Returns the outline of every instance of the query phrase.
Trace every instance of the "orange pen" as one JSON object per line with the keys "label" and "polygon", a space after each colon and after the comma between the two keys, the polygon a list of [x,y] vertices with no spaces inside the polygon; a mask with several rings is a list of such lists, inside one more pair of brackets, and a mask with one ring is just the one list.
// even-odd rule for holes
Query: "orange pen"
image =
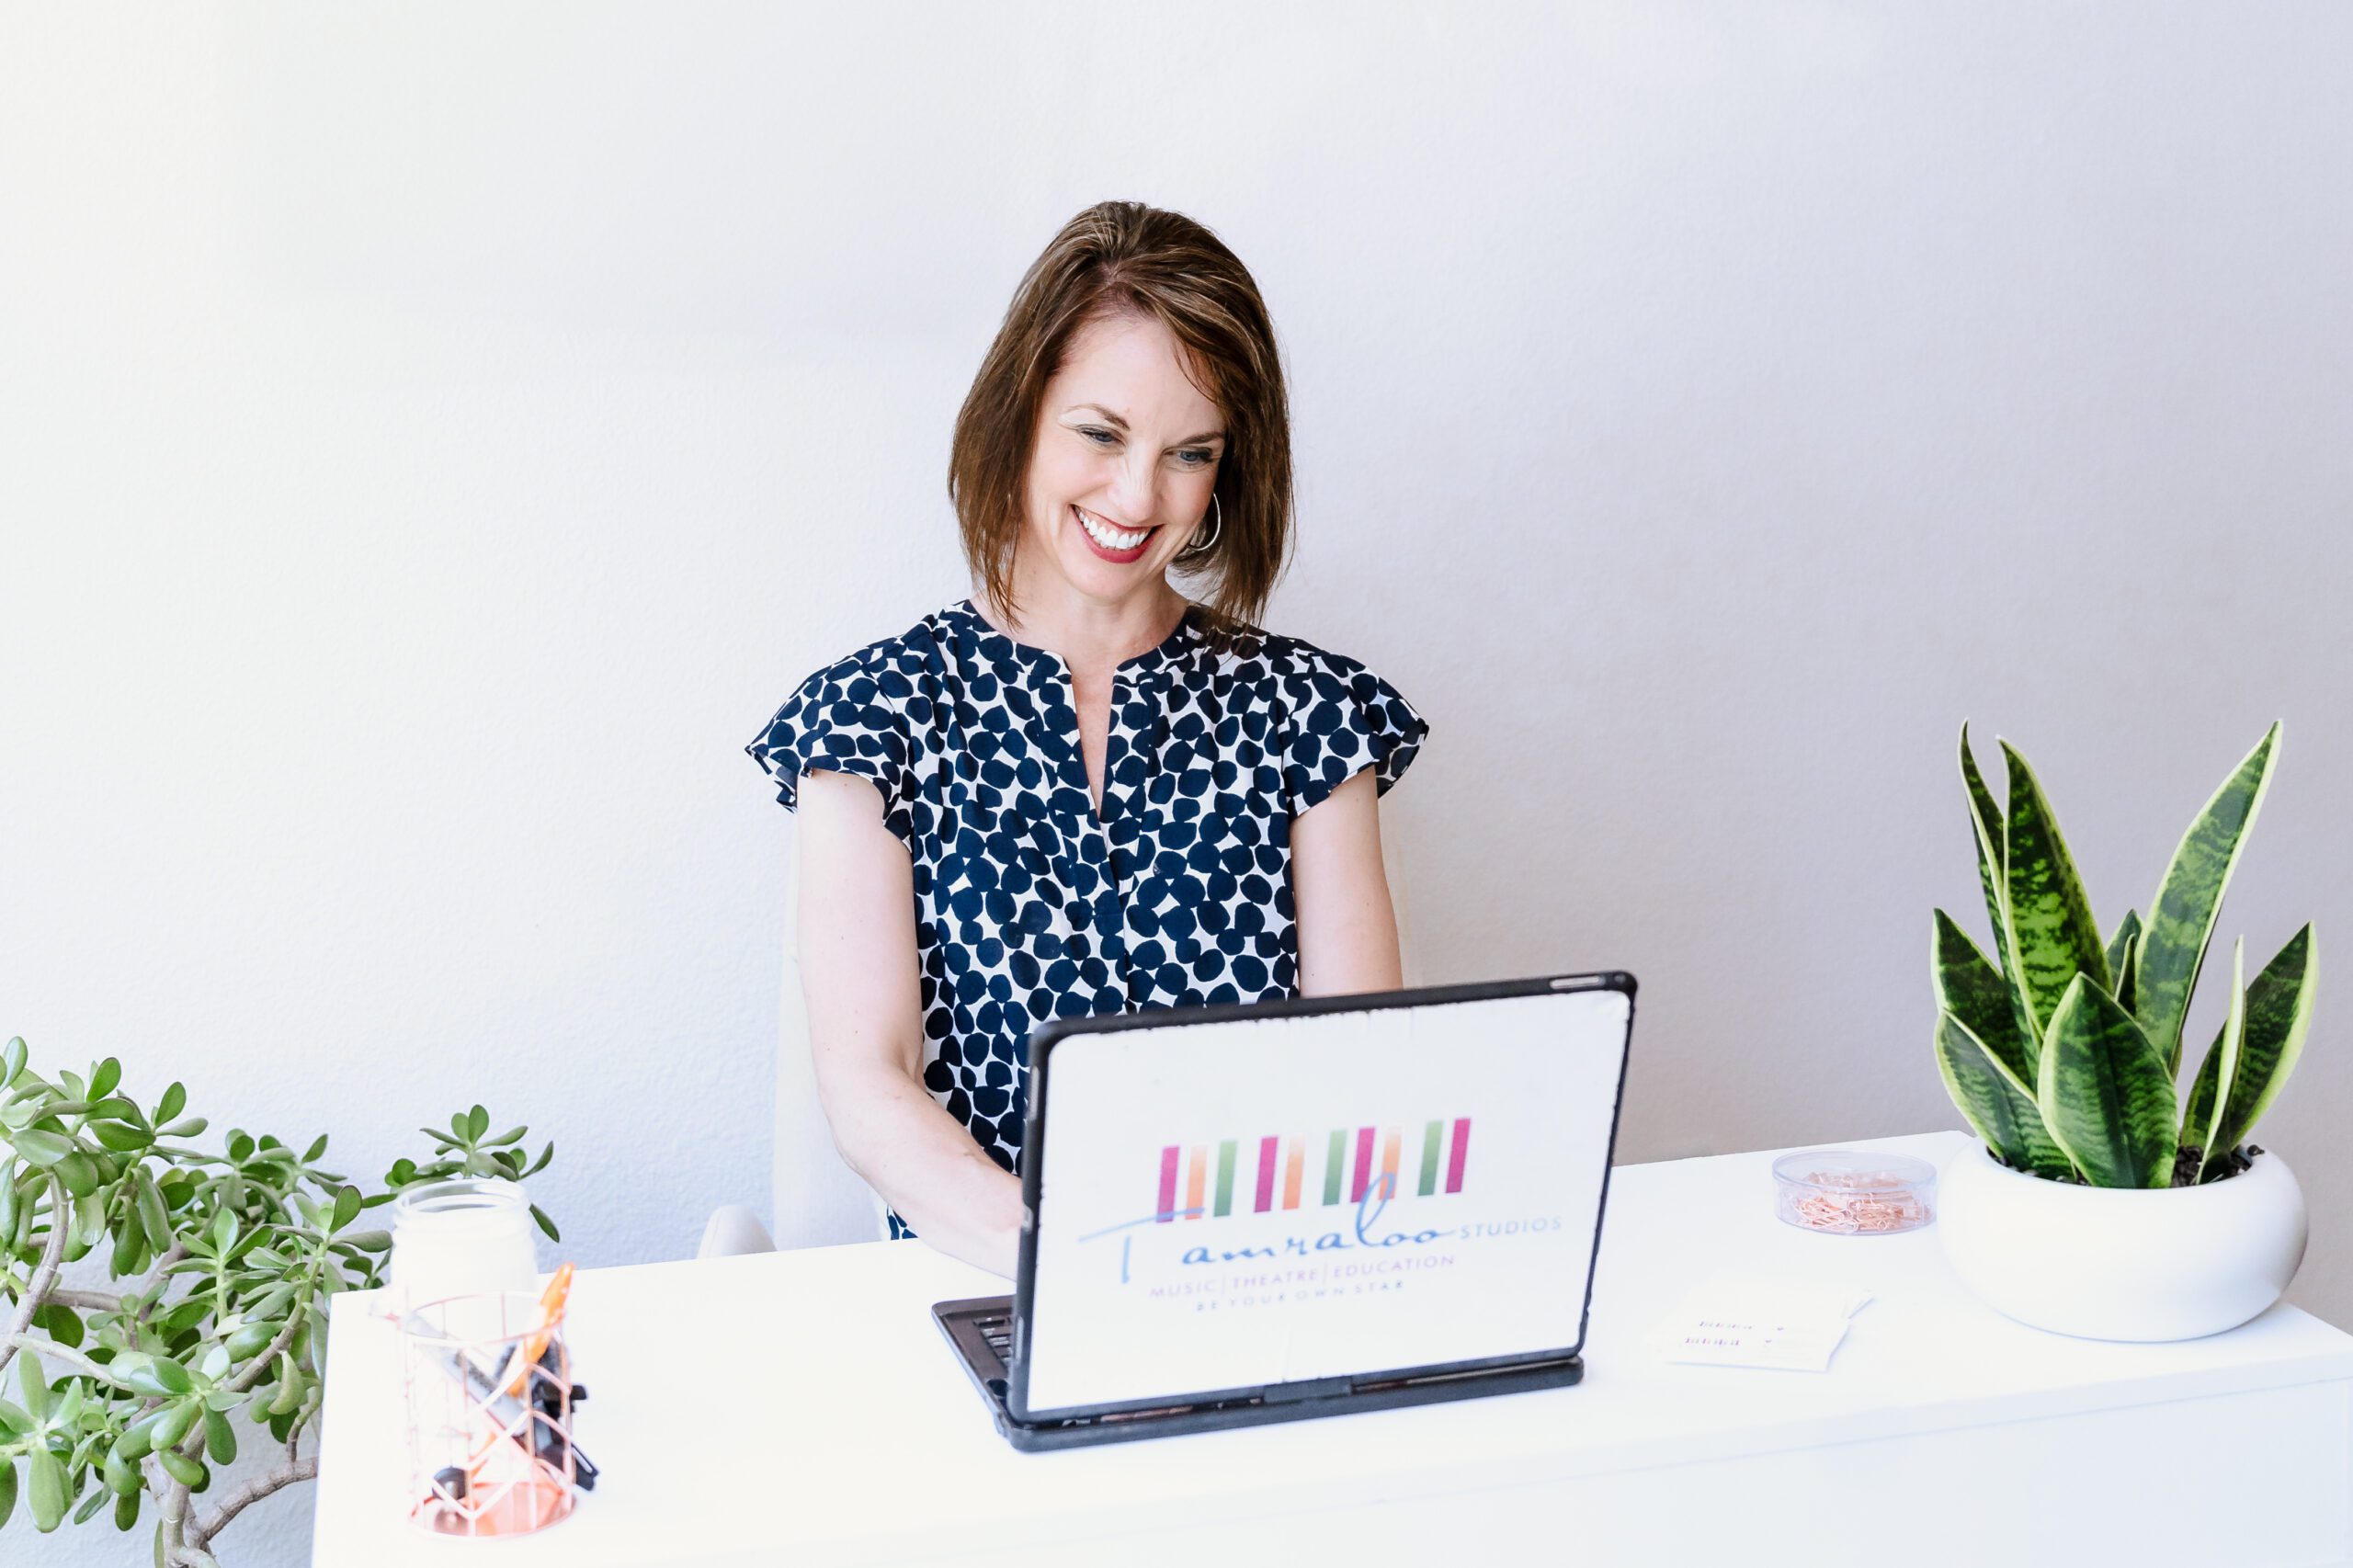
{"label": "orange pen", "polygon": [[547,1349],[550,1327],[560,1315],[565,1306],[574,1272],[574,1266],[567,1261],[559,1266],[545,1287],[539,1303],[539,1321],[530,1335],[517,1348],[494,1392],[502,1395],[519,1395],[530,1368]]}

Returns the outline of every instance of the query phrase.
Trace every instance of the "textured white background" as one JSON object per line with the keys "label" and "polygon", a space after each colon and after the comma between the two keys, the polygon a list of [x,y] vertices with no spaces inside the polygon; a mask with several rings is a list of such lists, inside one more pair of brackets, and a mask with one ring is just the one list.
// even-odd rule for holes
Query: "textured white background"
{"label": "textured white background", "polygon": [[[963,591],[942,480],[949,420],[1021,269],[1066,216],[1106,195],[1174,205],[1215,226],[1261,279],[1294,375],[1302,549],[1271,619],[1388,675],[1435,725],[1423,762],[1392,797],[1419,980],[1623,965],[1643,980],[1623,1151],[1638,1159],[1952,1125],[1927,1054],[1927,908],[1982,923],[1951,742],[1964,714],[2022,743],[2056,798],[2105,920],[2146,899],[2186,820],[2273,716],[2290,722],[2283,767],[2223,921],[2258,963],[2308,915],[2332,956],[2353,922],[2346,612],[2353,501],[2353,16],[2317,6],[1639,4],[1551,8],[1222,7],[15,6],[0,11],[0,1024],[49,1062],[118,1052],[137,1085],[182,1075],[218,1125],[333,1133],[352,1168],[379,1173],[414,1124],[478,1097],[560,1142],[543,1193],[584,1264],[684,1256],[712,1203],[766,1204],[782,813],[739,748],[802,674]],[[2264,1134],[2301,1169],[2317,1214],[2302,1300],[2353,1317],[2353,1169],[2336,1142],[2353,1063],[2334,985],[2304,1073]],[[297,1493],[236,1527],[233,1562],[300,1562],[309,1504]],[[17,1520],[6,1562],[144,1562],[103,1526],[39,1543]]]}

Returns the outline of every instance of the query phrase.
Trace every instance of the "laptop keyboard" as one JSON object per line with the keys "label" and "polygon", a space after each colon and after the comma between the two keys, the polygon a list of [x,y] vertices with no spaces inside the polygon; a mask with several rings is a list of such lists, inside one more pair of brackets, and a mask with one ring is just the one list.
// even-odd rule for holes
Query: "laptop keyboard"
{"label": "laptop keyboard", "polygon": [[[1257,1406],[1294,1403],[1313,1397],[1320,1403],[1329,1393],[1380,1396],[1421,1384],[1467,1382],[1494,1375],[1489,1369],[1472,1369],[1351,1384],[1351,1380],[1336,1378],[1328,1381],[1338,1387],[1331,1391],[1296,1383],[1270,1399],[1259,1393],[1223,1400],[1189,1402],[1142,1410],[1111,1412],[1038,1422],[1038,1426],[1074,1429],[1187,1415],[1204,1415],[1220,1412],[1244,1412]],[[1010,1312],[973,1311],[983,1303],[972,1302],[942,1322],[954,1322],[960,1330],[950,1335],[992,1398],[1002,1407],[1006,1397],[1015,1325]]]}
{"label": "laptop keyboard", "polygon": [[972,1320],[974,1326],[998,1359],[1000,1366],[1009,1369],[1012,1336],[1012,1324],[1009,1315],[996,1314],[979,1316]]}

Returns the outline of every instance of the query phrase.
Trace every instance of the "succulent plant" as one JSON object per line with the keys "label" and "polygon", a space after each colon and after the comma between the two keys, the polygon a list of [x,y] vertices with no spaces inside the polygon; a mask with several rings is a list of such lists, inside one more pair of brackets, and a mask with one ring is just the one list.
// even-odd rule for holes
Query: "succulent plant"
{"label": "succulent plant", "polygon": [[[374,1195],[318,1166],[329,1142],[322,1135],[301,1153],[278,1139],[231,1129],[218,1154],[195,1146],[207,1119],[188,1114],[186,1089],[174,1082],[150,1108],[127,1092],[117,1058],[42,1077],[20,1037],[0,1045],[0,1373],[15,1370],[16,1400],[0,1380],[0,1527],[6,1526],[21,1494],[32,1528],[44,1533],[107,1510],[120,1530],[152,1519],[158,1568],[219,1568],[218,1533],[253,1502],[316,1475],[317,1458],[301,1448],[321,1412],[329,1295],[378,1285],[391,1237],[361,1218],[409,1185],[460,1174],[520,1179],[547,1165],[553,1145],[527,1165],[521,1126],[491,1137],[483,1107],[455,1114],[427,1163],[400,1159]],[[214,1471],[259,1441],[284,1459],[201,1507]],[[68,1288],[62,1270],[82,1261],[118,1282],[110,1290]]]}
{"label": "succulent plant", "polygon": [[2310,1028],[2316,980],[2312,925],[2304,925],[2248,984],[2242,937],[2234,947],[2229,1012],[2185,1096],[2177,1087],[2186,1020],[2225,891],[2267,790],[2282,733],[2276,722],[2201,810],[2175,852],[2144,918],[2132,910],[2104,940],[2056,818],[2027,760],[2006,743],[2007,810],[1997,808],[1961,732],[1960,756],[1996,957],[1991,960],[1941,908],[1933,912],[1932,970],[1938,1008],[1934,1050],[1949,1096],[1993,1155],[2012,1168],[2049,1179],[2111,1187],[2188,1186],[2234,1176],[2250,1158],[2241,1146],[2294,1068]]}

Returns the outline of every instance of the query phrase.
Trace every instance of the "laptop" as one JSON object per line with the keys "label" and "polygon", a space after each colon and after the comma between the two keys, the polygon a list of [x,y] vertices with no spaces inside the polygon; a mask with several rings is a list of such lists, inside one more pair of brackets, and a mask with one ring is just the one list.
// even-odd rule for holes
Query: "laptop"
{"label": "laptop", "polygon": [[1563,1386],[1577,1382],[1637,988],[1631,974],[1610,972],[1054,1020],[1033,1034],[1023,1176],[1025,1213],[1014,1295],[938,1302],[934,1317],[1012,1446],[1037,1451]]}

